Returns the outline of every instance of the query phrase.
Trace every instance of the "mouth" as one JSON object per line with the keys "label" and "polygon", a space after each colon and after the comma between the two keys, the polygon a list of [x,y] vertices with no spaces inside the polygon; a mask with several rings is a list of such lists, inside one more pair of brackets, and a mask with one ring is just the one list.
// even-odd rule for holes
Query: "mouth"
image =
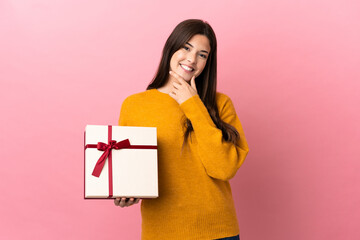
{"label": "mouth", "polygon": [[186,65],[180,64],[181,68],[185,70],[187,72],[193,72],[194,70],[195,69]]}

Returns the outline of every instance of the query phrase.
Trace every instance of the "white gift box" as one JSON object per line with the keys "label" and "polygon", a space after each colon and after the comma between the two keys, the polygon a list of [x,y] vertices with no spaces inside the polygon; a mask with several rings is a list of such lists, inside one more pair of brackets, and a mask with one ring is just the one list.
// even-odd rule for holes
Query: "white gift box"
{"label": "white gift box", "polygon": [[[84,138],[85,144],[85,148],[84,159],[85,163],[84,170],[85,183],[84,190],[84,198],[106,198],[125,197],[148,198],[154,198],[158,197],[158,170],[157,147],[157,132],[155,127],[110,126],[104,125],[87,125],[85,129],[85,134]],[[111,158],[107,157],[98,178],[93,175],[94,168],[105,151],[99,150],[96,146],[100,142],[107,146],[109,153],[111,150]],[[118,143],[126,139],[129,140],[131,146],[120,149],[109,149],[110,140],[114,140]]]}

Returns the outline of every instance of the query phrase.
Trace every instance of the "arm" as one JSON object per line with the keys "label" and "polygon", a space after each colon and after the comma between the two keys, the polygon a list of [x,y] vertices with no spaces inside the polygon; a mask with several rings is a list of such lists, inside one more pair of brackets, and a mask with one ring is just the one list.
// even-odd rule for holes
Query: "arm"
{"label": "arm", "polygon": [[226,181],[233,178],[245,159],[249,150],[241,124],[238,118],[231,99],[225,95],[223,101],[220,102],[219,110],[220,118],[225,122],[235,127],[240,135],[240,139],[236,145],[225,141],[222,136],[222,131],[216,127],[209,114],[205,106],[198,95],[195,95],[181,104],[180,107],[191,122],[194,130],[197,142],[197,152],[208,175],[211,177]]}

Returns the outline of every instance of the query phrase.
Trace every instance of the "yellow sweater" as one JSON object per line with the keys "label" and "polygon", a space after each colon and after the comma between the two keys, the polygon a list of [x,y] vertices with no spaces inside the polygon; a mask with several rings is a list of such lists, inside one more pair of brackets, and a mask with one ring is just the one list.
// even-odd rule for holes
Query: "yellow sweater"
{"label": "yellow sweater", "polygon": [[[249,150],[242,127],[230,98],[224,94],[218,92],[216,96],[219,112],[221,119],[235,127],[240,134],[240,139],[236,146],[222,139],[222,133],[214,124],[205,106],[197,94],[179,105],[171,96],[156,89],[151,89],[127,97],[122,104],[119,121],[120,126],[134,126],[157,127],[158,153],[159,197],[155,199],[142,199],[141,204],[142,226],[141,240],[208,240],[232,236],[239,234],[239,229],[229,179],[233,178],[239,168],[242,164]],[[181,152],[184,131],[182,123],[184,115],[191,120],[194,130],[187,140],[188,146]]]}

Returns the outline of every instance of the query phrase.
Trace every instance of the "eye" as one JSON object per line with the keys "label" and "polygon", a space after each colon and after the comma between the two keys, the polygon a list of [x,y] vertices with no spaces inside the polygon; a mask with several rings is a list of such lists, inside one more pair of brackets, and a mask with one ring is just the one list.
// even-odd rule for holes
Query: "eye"
{"label": "eye", "polygon": [[185,46],[182,47],[186,50],[189,50],[189,47]]}
{"label": "eye", "polygon": [[205,59],[207,58],[207,55],[203,54],[199,54],[201,55],[199,56]]}

